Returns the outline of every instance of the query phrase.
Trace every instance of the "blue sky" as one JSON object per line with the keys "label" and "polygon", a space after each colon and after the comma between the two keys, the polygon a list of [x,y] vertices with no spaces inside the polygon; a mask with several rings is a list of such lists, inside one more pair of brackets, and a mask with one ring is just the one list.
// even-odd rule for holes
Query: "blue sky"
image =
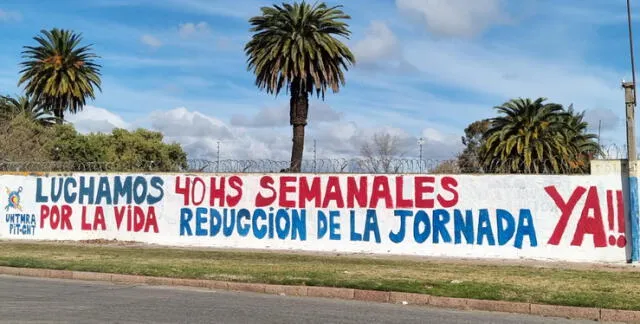
{"label": "blue sky", "polygon": [[[349,23],[353,34],[346,42],[356,54],[357,64],[346,74],[347,84],[339,93],[329,93],[324,101],[312,99],[307,137],[306,157],[310,156],[314,139],[319,157],[332,158],[357,156],[361,146],[377,132],[386,131],[398,136],[402,155],[412,158],[418,154],[417,137],[425,137],[424,155],[435,160],[449,158],[461,149],[460,138],[466,125],[478,119],[495,116],[493,107],[513,97],[541,97],[585,111],[595,133],[602,122],[602,143],[624,145],[624,106],[621,79],[631,80],[625,2],[606,0],[351,0],[343,2],[345,11],[353,17]],[[255,88],[253,75],[247,69],[243,46],[250,36],[248,18],[259,13],[259,7],[274,3],[260,0],[68,0],[64,1],[4,0],[0,4],[0,93],[18,94],[17,82],[22,46],[34,44],[32,38],[42,29],[57,27],[82,32],[85,43],[93,44],[102,64],[103,90],[84,112],[69,118],[81,132],[108,131],[114,127],[146,127],[162,131],[168,140],[181,142],[192,158],[214,158],[220,141],[221,158],[288,159],[291,145],[286,94],[275,98]],[[633,0],[634,13],[640,23],[640,2]]]}

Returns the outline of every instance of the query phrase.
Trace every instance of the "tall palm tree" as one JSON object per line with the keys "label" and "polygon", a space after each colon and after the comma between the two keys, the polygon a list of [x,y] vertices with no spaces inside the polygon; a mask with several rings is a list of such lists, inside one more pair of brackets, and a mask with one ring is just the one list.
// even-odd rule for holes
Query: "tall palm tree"
{"label": "tall palm tree", "polygon": [[0,96],[0,118],[4,120],[9,120],[14,118],[19,115],[23,115],[29,120],[31,120],[45,126],[50,126],[58,122],[58,118],[52,115],[51,112],[46,109],[41,105],[39,105],[36,101],[31,99],[26,96],[20,96],[16,98],[5,96]]}
{"label": "tall palm tree", "polygon": [[564,109],[561,105],[553,103],[543,103],[547,98],[539,98],[534,101],[520,98],[511,100],[496,108],[503,116],[491,119],[491,126],[485,134],[485,141],[481,150],[481,160],[487,172],[549,173],[567,173],[572,169],[571,164],[579,152],[579,146],[573,142],[578,138],[570,138],[571,121],[572,115]]}
{"label": "tall palm tree", "polygon": [[91,45],[81,46],[82,36],[68,30],[54,28],[50,31],[42,30],[42,34],[33,38],[38,42],[39,46],[24,46],[23,56],[26,60],[20,64],[24,68],[20,71],[21,75],[18,85],[25,84],[26,95],[41,103],[47,108],[53,111],[59,123],[63,123],[65,110],[74,113],[82,110],[87,98],[95,99],[95,92],[94,87],[101,91],[100,65],[93,61],[98,56],[92,52]]}
{"label": "tall palm tree", "polygon": [[283,87],[290,92],[290,123],[293,128],[293,138],[290,171],[300,173],[304,146],[304,135],[308,114],[308,95],[315,93],[324,99],[326,90],[330,87],[334,93],[339,91],[339,87],[345,84],[343,70],[348,70],[347,64],[356,62],[354,56],[348,47],[333,36],[349,37],[348,25],[340,20],[351,18],[341,10],[341,6],[328,7],[325,3],[311,5],[304,2],[299,3],[276,5],[261,8],[262,15],[253,17],[249,21],[252,27],[250,31],[255,33],[245,47],[245,52],[248,57],[248,69],[253,70],[256,77],[255,82],[259,89],[266,89],[267,93],[278,95]]}

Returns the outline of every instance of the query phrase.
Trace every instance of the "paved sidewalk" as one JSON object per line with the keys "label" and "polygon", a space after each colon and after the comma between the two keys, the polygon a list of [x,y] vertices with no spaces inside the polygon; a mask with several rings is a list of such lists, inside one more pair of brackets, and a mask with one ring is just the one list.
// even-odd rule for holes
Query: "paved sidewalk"
{"label": "paved sidewalk", "polygon": [[427,307],[421,307],[316,298],[304,298],[262,294],[204,290],[195,288],[160,287],[80,281],[0,276],[0,322],[31,321],[90,323],[116,322],[121,323],[251,323],[308,323],[312,324],[337,323],[434,323],[442,324],[465,323],[495,323],[499,324],[520,323],[587,323],[591,322],[528,315],[452,310]]}

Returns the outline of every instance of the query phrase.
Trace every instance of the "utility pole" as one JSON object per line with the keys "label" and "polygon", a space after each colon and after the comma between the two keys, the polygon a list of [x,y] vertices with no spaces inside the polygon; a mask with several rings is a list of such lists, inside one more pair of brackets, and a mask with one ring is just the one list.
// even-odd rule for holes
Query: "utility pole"
{"label": "utility pole", "polygon": [[627,149],[628,177],[629,192],[630,202],[629,200],[630,210],[629,221],[631,225],[631,262],[640,261],[640,240],[638,228],[640,220],[640,215],[638,193],[638,184],[637,155],[635,136],[635,82],[622,82],[625,93],[626,117]]}
{"label": "utility pole", "polygon": [[219,171],[220,155],[220,141],[217,141],[217,158],[216,169],[216,173],[220,172]]}
{"label": "utility pole", "polygon": [[317,169],[317,142],[314,138],[313,154],[314,152],[314,164],[313,168],[314,172],[315,173]]}
{"label": "utility pole", "polygon": [[600,147],[601,131],[601,124],[602,124],[601,120],[599,120],[598,127],[598,147]]}
{"label": "utility pole", "polygon": [[624,82],[623,80],[622,86],[625,91],[626,119],[626,123],[628,159],[630,164],[637,160],[637,153],[635,137],[635,88],[635,83],[631,82]]}
{"label": "utility pole", "polygon": [[421,174],[423,170],[422,161],[422,156],[423,146],[424,142],[425,142],[423,137],[421,137],[418,139],[419,151],[419,164],[420,172]]}
{"label": "utility pole", "polygon": [[631,17],[630,0],[627,0],[627,11],[629,38],[632,82],[622,82],[625,94],[627,145],[629,181],[630,212],[629,219],[631,226],[631,262],[640,260],[640,253],[639,220],[638,179],[638,175],[636,167],[637,154],[636,150],[635,129],[636,84],[633,42]]}

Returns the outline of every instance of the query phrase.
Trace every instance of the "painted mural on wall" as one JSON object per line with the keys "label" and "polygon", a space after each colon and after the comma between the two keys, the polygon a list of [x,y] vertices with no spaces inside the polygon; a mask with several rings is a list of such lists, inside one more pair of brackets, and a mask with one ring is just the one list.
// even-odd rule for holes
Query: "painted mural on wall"
{"label": "painted mural on wall", "polygon": [[608,176],[501,176],[355,175],[228,175],[194,176],[183,175],[78,174],[70,176],[0,176],[0,183],[5,189],[0,195],[5,215],[0,220],[0,237],[4,239],[57,240],[116,239],[169,245],[354,252],[456,257],[549,259],[573,261],[624,261],[626,257],[625,200],[620,177]]}

